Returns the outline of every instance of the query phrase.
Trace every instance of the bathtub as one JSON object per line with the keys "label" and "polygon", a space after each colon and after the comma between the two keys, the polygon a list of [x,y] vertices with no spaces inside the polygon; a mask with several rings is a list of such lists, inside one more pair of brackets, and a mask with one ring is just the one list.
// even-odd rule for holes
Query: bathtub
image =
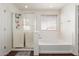
{"label": "bathtub", "polygon": [[[54,32],[53,31],[54,35],[50,33],[51,34],[50,37],[48,32],[45,36],[45,33],[42,32],[41,35],[38,40],[39,46],[39,53],[72,53],[72,44],[71,42],[70,44],[71,40],[67,41],[69,40],[63,40],[63,38],[59,38],[58,35],[58,33]],[[51,37],[51,35],[52,35],[52,36]],[[43,38],[43,36],[44,36],[44,37]]]}

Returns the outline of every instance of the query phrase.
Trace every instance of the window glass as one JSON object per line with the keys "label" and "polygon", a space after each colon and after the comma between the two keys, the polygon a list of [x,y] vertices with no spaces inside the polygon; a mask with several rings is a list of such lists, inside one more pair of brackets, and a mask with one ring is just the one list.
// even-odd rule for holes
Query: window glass
{"label": "window glass", "polygon": [[57,16],[49,16],[43,15],[45,16],[41,16],[41,30],[56,30],[56,22]]}

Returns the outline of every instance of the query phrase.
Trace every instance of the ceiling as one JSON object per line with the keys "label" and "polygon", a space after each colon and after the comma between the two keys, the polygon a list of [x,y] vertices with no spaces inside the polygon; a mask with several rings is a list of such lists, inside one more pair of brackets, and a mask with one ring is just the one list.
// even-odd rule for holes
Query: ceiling
{"label": "ceiling", "polygon": [[[16,5],[14,6],[20,10],[26,11],[27,10],[58,10],[62,8],[65,4],[63,3],[17,3],[13,4]],[[25,5],[29,6],[27,7],[29,8],[25,8]]]}

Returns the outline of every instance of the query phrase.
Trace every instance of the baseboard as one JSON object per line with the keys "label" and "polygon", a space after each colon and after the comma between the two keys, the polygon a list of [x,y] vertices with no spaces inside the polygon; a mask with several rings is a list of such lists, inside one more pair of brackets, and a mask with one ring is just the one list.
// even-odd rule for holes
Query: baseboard
{"label": "baseboard", "polygon": [[72,53],[72,51],[42,51],[38,52],[41,53],[52,54],[52,53],[55,54],[63,54],[64,53],[65,54]]}

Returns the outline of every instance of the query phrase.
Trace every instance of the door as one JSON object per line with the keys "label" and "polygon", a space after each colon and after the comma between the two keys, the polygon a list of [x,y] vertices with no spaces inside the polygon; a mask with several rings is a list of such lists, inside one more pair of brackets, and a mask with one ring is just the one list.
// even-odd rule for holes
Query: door
{"label": "door", "polygon": [[0,37],[1,35],[0,40],[0,44],[1,42],[0,49],[0,55],[4,55],[6,51],[6,54],[12,47],[11,40],[12,42],[11,38],[12,39],[11,26],[11,12],[9,11],[5,8],[1,8],[0,13],[0,28],[1,26],[0,31]]}
{"label": "door", "polygon": [[2,8],[0,8],[0,54],[1,56],[4,50],[3,48],[4,44],[3,44],[5,39],[4,36],[5,32],[4,34],[4,18],[3,20],[4,13]]}
{"label": "door", "polygon": [[23,26],[25,37],[25,48],[30,49],[34,48],[33,47],[33,38],[35,26],[35,14],[23,14],[22,17],[23,17],[23,21],[24,25]]}
{"label": "door", "polygon": [[[4,18],[5,16],[4,21],[4,30],[5,36],[4,34],[5,38],[5,43],[4,44],[5,50],[7,47],[7,50],[11,49],[12,45],[12,37],[11,24],[11,20],[12,20],[11,16],[11,12],[7,10],[4,10]],[[6,46],[6,44],[7,44],[7,45]]]}

